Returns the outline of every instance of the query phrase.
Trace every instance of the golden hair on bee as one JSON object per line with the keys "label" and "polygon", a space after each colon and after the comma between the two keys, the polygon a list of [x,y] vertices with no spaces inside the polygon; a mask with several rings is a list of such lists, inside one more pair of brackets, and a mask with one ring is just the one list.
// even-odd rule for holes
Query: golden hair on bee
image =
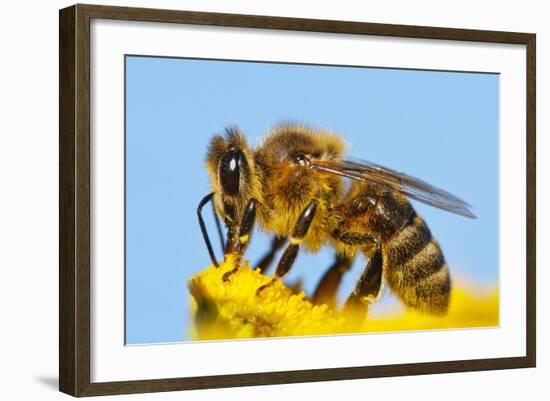
{"label": "golden hair on bee", "polygon": [[267,134],[258,147],[260,149],[265,149],[264,157],[270,156],[281,159],[290,152],[300,152],[310,155],[319,160],[332,160],[344,157],[346,150],[346,144],[343,137],[328,131],[320,130],[316,130],[304,125],[296,124],[283,124],[275,127]]}

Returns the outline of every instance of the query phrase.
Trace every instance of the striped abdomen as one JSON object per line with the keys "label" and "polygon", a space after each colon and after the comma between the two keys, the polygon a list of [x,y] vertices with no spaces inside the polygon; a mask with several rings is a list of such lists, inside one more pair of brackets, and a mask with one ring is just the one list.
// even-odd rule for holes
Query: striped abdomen
{"label": "striped abdomen", "polygon": [[404,226],[382,243],[383,263],[383,269],[385,273],[385,278],[390,287],[403,301],[407,305],[429,313],[442,314],[446,312],[448,307],[451,284],[449,271],[438,242],[433,238],[429,229],[424,221],[411,207],[411,213]]}

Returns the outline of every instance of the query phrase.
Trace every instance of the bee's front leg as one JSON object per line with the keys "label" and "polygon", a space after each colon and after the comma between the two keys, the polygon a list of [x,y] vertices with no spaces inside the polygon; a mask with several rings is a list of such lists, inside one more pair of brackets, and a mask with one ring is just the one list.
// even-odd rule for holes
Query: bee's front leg
{"label": "bee's front leg", "polygon": [[244,212],[242,220],[240,225],[238,237],[238,241],[234,251],[234,254],[240,259],[246,250],[249,243],[251,234],[255,223],[256,209],[257,202],[256,199],[252,198],[247,205]]}
{"label": "bee's front leg", "polygon": [[238,270],[241,259],[249,243],[250,238],[255,221],[257,201],[253,198],[247,203],[240,225],[237,238],[234,234],[228,237],[232,246],[228,246],[228,252],[235,256],[235,267],[231,270],[225,273],[222,278],[226,282],[232,274]]}
{"label": "bee's front leg", "polygon": [[277,266],[273,280],[266,284],[259,287],[256,293],[258,295],[267,287],[271,285],[276,279],[280,279],[288,273],[292,266],[298,254],[300,245],[307,233],[310,227],[316,212],[317,204],[316,200],[312,200],[302,212],[293,230],[292,236],[290,238],[290,243],[286,248]]}

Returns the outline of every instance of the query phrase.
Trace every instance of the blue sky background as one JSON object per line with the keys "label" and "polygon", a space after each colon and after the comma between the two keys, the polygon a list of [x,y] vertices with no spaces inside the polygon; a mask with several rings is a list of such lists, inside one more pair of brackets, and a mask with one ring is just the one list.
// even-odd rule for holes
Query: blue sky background
{"label": "blue sky background", "polygon": [[[252,144],[256,144],[269,128],[280,122],[295,121],[338,132],[349,142],[349,156],[369,160],[418,177],[455,194],[472,204],[479,220],[471,220],[413,202],[442,246],[453,277],[465,279],[482,287],[498,284],[499,255],[499,76],[492,74],[466,73],[198,60],[126,56],[126,344],[184,341],[188,339],[191,321],[187,283],[189,276],[211,264],[197,223],[196,208],[200,199],[209,192],[208,178],[203,164],[210,136],[223,132],[224,126],[237,124],[244,130]],[[301,254],[286,281],[303,280],[305,290],[311,292],[334,256],[328,247],[315,255]],[[268,238],[256,233],[246,256],[254,263],[268,249]],[[345,299],[366,261],[359,257],[341,287],[340,298]],[[388,291],[372,313],[396,305],[395,299]],[[206,215],[212,240],[217,240],[209,206]],[[213,245],[220,259],[219,243]]]}

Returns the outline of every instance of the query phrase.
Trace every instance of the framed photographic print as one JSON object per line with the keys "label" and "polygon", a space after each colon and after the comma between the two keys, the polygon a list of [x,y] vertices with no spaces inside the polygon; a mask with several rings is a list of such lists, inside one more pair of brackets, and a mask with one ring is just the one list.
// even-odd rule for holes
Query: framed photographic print
{"label": "framed photographic print", "polygon": [[273,17],[81,5],[60,10],[60,391],[76,396],[162,391],[528,367],[535,367],[535,34]]}

